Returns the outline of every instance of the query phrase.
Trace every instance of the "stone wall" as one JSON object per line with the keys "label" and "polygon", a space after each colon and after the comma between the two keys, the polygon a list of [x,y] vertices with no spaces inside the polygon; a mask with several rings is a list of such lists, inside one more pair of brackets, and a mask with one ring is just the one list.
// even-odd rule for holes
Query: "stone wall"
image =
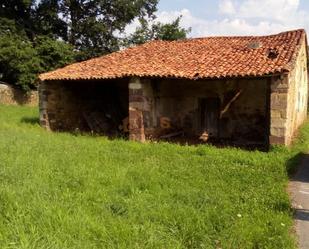
{"label": "stone wall", "polygon": [[295,67],[289,75],[289,88],[290,88],[288,96],[288,107],[287,111],[288,117],[287,127],[288,133],[288,144],[290,144],[297,131],[299,127],[303,124],[307,117],[308,99],[308,80],[307,57],[307,52],[306,43],[304,42],[297,58]]}
{"label": "stone wall", "polygon": [[287,145],[291,144],[292,140],[300,125],[303,123],[307,116],[308,94],[308,82],[307,59],[306,44],[304,39],[300,51],[296,59],[296,63],[294,69],[288,74],[283,74],[280,76],[274,76],[271,80],[271,90],[270,107],[271,111],[270,134],[270,144],[280,144]]}
{"label": "stone wall", "polygon": [[198,138],[202,135],[200,103],[201,99],[214,98],[218,99],[220,103],[220,113],[217,138],[223,140],[235,142],[245,145],[250,143],[265,144],[290,144],[295,133],[307,116],[308,90],[307,59],[305,40],[303,42],[301,50],[296,59],[296,67],[289,73],[270,77],[258,78],[242,78],[234,79],[194,81],[171,79],[144,79],[137,78],[106,81],[87,81],[41,82],[40,87],[40,119],[42,126],[52,130],[84,130],[89,131],[89,120],[87,121],[84,114],[88,112],[100,112],[104,116],[114,117],[118,115],[117,121],[124,131],[128,132],[131,140],[144,141],[148,139],[155,139],[163,137],[174,132],[180,131],[187,136],[194,138]]}
{"label": "stone wall", "polygon": [[26,93],[19,89],[6,84],[4,84],[0,83],[0,104],[9,105],[21,105],[34,106],[38,106],[38,102],[39,100],[37,91],[33,91]]}
{"label": "stone wall", "polygon": [[80,122],[78,118],[78,106],[76,106],[76,97],[71,94],[67,89],[63,83],[58,81],[51,82],[44,82],[39,85],[40,113],[40,122],[42,126],[49,130],[74,130],[80,127]]}
{"label": "stone wall", "polygon": [[[221,115],[220,120],[219,134],[220,138],[233,141],[243,141],[244,144],[250,142],[265,143],[268,139],[268,116],[267,107],[268,79],[263,78],[259,79],[212,80],[208,81],[163,80],[135,79],[130,83],[130,116],[131,138],[135,140],[144,140],[145,138],[157,138],[176,131],[183,131],[188,136],[197,138],[201,135],[199,102],[200,98],[217,97],[220,99],[222,111],[226,109]],[[235,96],[238,97],[226,108],[226,107]]]}

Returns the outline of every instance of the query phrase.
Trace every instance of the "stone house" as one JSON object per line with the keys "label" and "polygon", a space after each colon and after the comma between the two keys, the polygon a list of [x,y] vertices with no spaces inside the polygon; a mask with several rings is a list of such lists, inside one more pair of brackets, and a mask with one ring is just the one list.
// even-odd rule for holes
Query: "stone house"
{"label": "stone house", "polygon": [[296,30],[268,36],[222,37],[197,38],[178,41],[154,41],[107,55],[67,66],[63,68],[40,75],[40,121],[42,126],[51,130],[70,131],[77,130],[109,135],[127,135],[131,140],[144,141],[148,139],[177,139],[190,142],[209,141],[240,145],[249,145],[290,144],[296,131],[307,117],[308,91],[307,50],[306,34],[304,30]]}

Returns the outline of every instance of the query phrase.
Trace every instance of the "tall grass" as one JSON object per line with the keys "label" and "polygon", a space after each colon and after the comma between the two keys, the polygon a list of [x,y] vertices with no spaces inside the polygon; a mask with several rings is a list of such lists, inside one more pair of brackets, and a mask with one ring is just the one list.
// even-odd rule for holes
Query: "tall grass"
{"label": "tall grass", "polygon": [[37,122],[38,111],[33,108],[0,106],[0,248],[51,248],[55,249],[126,248],[160,248],[164,249],[191,248],[295,248],[294,238],[291,234],[292,212],[286,189],[288,178],[287,169],[295,166],[297,155],[308,148],[309,126],[303,128],[300,138],[293,148],[275,147],[269,153],[245,151],[233,148],[220,149],[210,146],[182,146],[164,143],[150,144],[142,144],[120,140],[111,141],[103,137],[93,137],[73,135],[64,133],[49,133],[40,128]]}

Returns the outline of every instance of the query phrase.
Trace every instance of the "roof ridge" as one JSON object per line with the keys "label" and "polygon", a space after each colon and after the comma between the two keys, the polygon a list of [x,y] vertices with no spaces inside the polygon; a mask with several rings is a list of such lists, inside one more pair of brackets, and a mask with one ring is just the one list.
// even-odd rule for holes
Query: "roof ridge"
{"label": "roof ridge", "polygon": [[264,38],[273,37],[281,35],[285,35],[285,34],[298,32],[305,33],[305,29],[301,28],[299,29],[284,31],[277,33],[266,35],[217,35],[201,37],[195,37],[177,40],[172,41],[154,40],[150,41],[146,43],[145,44],[153,42],[164,42],[168,43],[173,42],[177,43],[178,42],[182,42],[198,40],[217,39],[229,39],[253,38]]}

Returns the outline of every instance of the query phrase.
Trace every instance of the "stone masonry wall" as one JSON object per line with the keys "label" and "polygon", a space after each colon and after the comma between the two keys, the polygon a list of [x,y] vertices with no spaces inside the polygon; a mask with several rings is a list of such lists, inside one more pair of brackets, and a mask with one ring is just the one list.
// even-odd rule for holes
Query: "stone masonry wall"
{"label": "stone masonry wall", "polygon": [[[211,80],[201,81],[149,79],[132,78],[129,83],[125,79],[121,82],[100,82],[101,89],[93,86],[99,82],[79,82],[83,84],[64,82],[42,82],[39,87],[40,103],[40,121],[42,126],[52,130],[72,130],[84,128],[84,123],[81,110],[87,106],[101,106],[106,104],[106,108],[112,107],[115,103],[110,101],[104,93],[107,85],[112,86],[118,84],[119,97],[123,100],[121,106],[124,107],[124,102],[128,103],[128,109],[129,136],[131,140],[143,141],[153,138],[157,138],[178,130],[182,130],[189,136],[201,136],[199,100],[205,98],[219,98],[221,111],[220,116],[219,139],[236,140],[242,143],[253,142],[268,143],[268,135],[270,144],[290,144],[297,129],[307,117],[308,89],[307,60],[305,41],[297,58],[294,70],[289,73],[271,77],[223,80]],[[229,105],[229,102],[236,96],[235,100]],[[103,98],[106,102],[100,102]],[[114,92],[112,87],[110,93]]]}
{"label": "stone masonry wall", "polygon": [[[39,87],[40,101],[40,119],[41,125],[50,130],[67,131],[78,131],[99,133],[104,128],[108,131],[110,123],[116,121],[111,128],[115,132],[123,132],[118,128],[125,125],[122,122],[127,123],[128,111],[128,82],[119,80],[117,81],[57,81],[41,82]],[[122,127],[122,130],[126,130],[126,127]]]}
{"label": "stone masonry wall", "polygon": [[306,45],[304,40],[299,54],[297,58],[295,68],[290,73],[272,77],[271,82],[271,90],[270,107],[271,111],[270,124],[270,144],[276,144],[289,145],[292,141],[296,131],[306,118],[307,116],[308,90],[308,79],[307,62]]}
{"label": "stone masonry wall", "polygon": [[21,105],[34,106],[38,106],[38,93],[37,91],[33,91],[26,93],[21,90],[6,84],[0,84],[0,104],[9,105]]}
{"label": "stone masonry wall", "polygon": [[62,82],[55,81],[51,82],[42,82],[39,87],[40,103],[39,102],[40,110],[40,121],[41,125],[47,129],[54,130],[66,130],[73,131],[81,128],[80,110],[78,104],[78,100],[65,86]]}
{"label": "stone masonry wall", "polygon": [[133,79],[129,85],[130,111],[130,139],[142,141],[146,139],[157,138],[166,134],[172,133],[178,130],[183,130],[187,136],[197,137],[201,135],[200,124],[199,98],[218,97],[221,103],[222,110],[236,94],[240,93],[236,99],[222,115],[220,119],[220,138],[246,142],[257,141],[262,143],[268,141],[268,122],[267,105],[268,79],[262,78],[260,79],[243,79],[227,80],[199,81],[144,79]]}
{"label": "stone masonry wall", "polygon": [[293,71],[289,75],[289,83],[290,89],[288,95],[288,110],[287,108],[288,118],[287,126],[288,134],[288,144],[290,144],[297,131],[299,127],[303,124],[307,117],[308,99],[308,79],[307,58],[306,45],[305,42],[302,45],[298,58],[297,58],[295,67]]}
{"label": "stone masonry wall", "polygon": [[162,81],[159,85],[158,97],[156,101],[157,116],[170,119],[172,127],[176,127],[183,128],[186,133],[192,136],[200,136],[202,131],[200,129],[200,120],[199,99],[204,98],[215,97],[219,98],[221,111],[223,111],[231,100],[239,93],[239,95],[231,104],[221,116],[219,122],[219,137],[222,139],[236,140],[245,142],[252,141],[265,141],[266,108],[267,88],[267,79],[247,78],[249,79],[217,80],[189,82],[191,81]]}
{"label": "stone masonry wall", "polygon": [[289,89],[288,80],[288,74],[278,76],[271,77],[270,107],[270,139],[269,137],[270,144],[284,144],[284,145],[288,144],[287,135],[288,134],[287,127],[287,122],[288,116],[287,112],[288,94]]}

